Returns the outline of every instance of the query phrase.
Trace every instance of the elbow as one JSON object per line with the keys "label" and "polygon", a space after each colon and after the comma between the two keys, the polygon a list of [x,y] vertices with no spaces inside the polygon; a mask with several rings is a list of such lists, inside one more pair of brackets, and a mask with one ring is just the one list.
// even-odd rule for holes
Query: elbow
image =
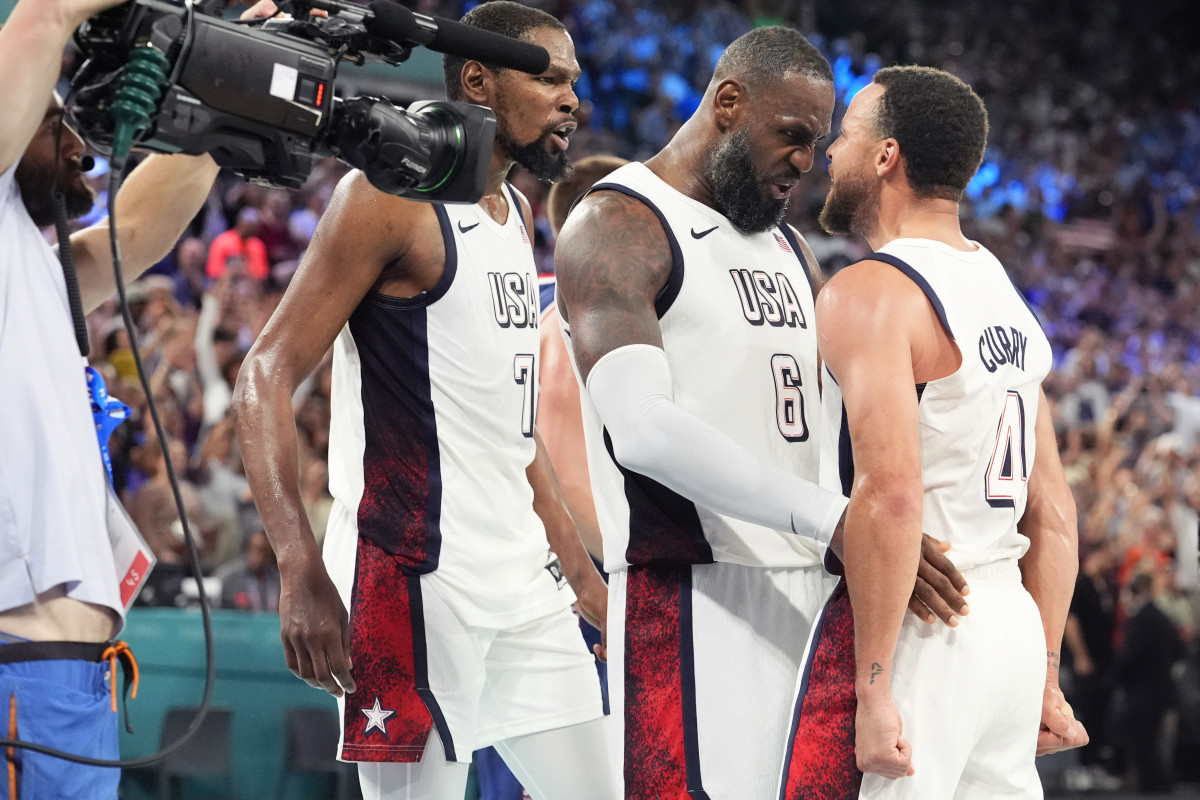
{"label": "elbow", "polygon": [[232,394],[231,406],[237,419],[245,421],[254,417],[256,412],[270,403],[272,393],[285,385],[276,372],[269,357],[256,353],[252,350],[246,358],[238,372]]}
{"label": "elbow", "polygon": [[924,502],[924,488],[922,482],[908,475],[885,477],[866,476],[857,481],[852,494],[852,501],[856,501],[860,508],[873,519],[902,530],[907,527],[920,531],[923,522]]}
{"label": "elbow", "polygon": [[611,444],[612,456],[620,467],[659,480],[664,455],[669,452],[670,444],[667,438],[655,427],[647,424],[638,424],[615,429],[607,428]]}

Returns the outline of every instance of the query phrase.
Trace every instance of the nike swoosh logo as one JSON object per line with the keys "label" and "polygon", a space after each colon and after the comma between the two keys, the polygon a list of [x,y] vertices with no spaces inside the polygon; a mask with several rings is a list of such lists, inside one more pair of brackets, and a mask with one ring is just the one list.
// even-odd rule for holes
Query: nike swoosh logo
{"label": "nike swoosh logo", "polygon": [[705,231],[697,232],[693,227],[691,230],[691,236],[695,239],[701,239],[711,233],[717,230],[719,226],[715,226]]}
{"label": "nike swoosh logo", "polygon": [[458,229],[460,233],[465,233],[469,232],[475,228],[480,224],[478,222],[468,226],[463,225],[462,221],[458,221]]}

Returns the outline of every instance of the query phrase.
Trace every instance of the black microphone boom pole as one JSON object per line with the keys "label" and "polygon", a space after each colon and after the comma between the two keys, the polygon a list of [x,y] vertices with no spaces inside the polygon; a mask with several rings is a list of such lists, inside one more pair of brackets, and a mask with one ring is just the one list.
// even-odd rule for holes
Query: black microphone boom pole
{"label": "black microphone boom pole", "polygon": [[438,52],[478,61],[498,67],[514,69],[531,74],[540,74],[549,67],[549,53],[542,47],[448,19],[415,13],[391,0],[375,0],[367,7],[371,13],[362,22],[370,34],[401,44],[417,44]]}

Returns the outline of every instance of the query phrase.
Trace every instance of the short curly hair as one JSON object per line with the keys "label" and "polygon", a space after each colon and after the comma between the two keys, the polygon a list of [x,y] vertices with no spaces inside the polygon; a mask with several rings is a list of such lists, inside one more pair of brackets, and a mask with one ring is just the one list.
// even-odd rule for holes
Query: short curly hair
{"label": "short curly hair", "polygon": [[895,139],[905,160],[905,173],[916,196],[958,200],[982,162],[988,134],[988,115],[982,99],[962,80],[943,70],[918,66],[895,66],[878,70],[873,81],[886,89],[876,105],[875,128],[880,137]]}
{"label": "short curly hair", "polygon": [[[544,11],[509,0],[492,0],[479,4],[460,19],[461,23],[513,38],[528,41],[528,33],[533,30],[546,27],[565,31],[565,26],[556,18]],[[470,59],[446,54],[443,58],[443,71],[445,87],[449,99],[457,101],[462,99],[461,73],[463,67]],[[501,69],[488,63],[489,68],[496,70]]]}

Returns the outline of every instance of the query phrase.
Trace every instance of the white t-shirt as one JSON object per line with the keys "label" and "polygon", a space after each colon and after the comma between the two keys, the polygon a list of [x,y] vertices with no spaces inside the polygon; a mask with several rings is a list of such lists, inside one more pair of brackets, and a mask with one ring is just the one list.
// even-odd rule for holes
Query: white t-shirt
{"label": "white t-shirt", "polygon": [[98,450],[82,359],[76,344],[61,265],[26,211],[15,178],[16,164],[0,175],[0,612],[34,602],[36,595],[65,583],[68,596],[123,612],[105,521],[105,476]]}

